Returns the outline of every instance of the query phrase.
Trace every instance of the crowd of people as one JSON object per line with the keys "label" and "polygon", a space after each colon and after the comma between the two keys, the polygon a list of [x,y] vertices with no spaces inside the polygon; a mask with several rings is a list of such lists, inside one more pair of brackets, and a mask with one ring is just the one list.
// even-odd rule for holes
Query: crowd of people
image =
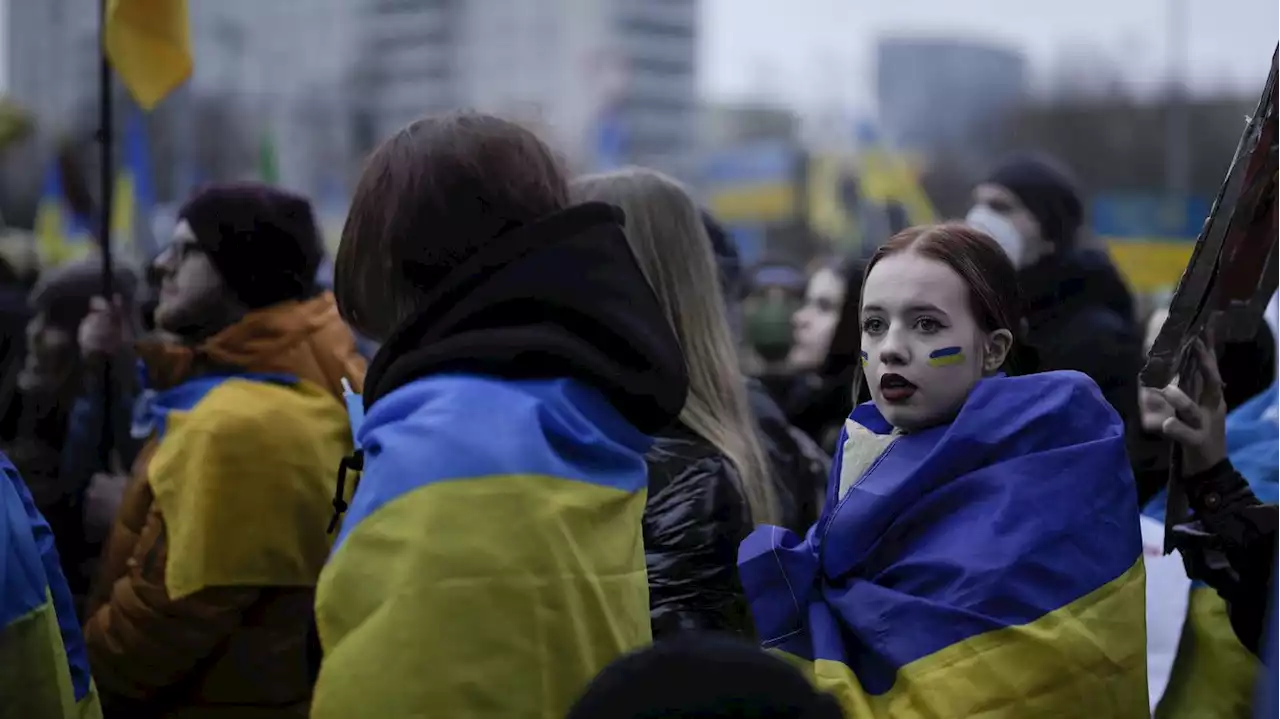
{"label": "crowd of people", "polygon": [[1274,317],[1246,344],[1197,343],[1200,377],[1163,388],[1139,388],[1145,320],[1105,252],[1083,232],[1085,209],[1068,171],[1043,156],[1010,159],[977,186],[965,220],[903,230],[866,255],[826,258],[810,269],[769,262],[746,269],[724,231],[680,182],[643,167],[573,178],[534,132],[494,116],[461,113],[424,117],[388,138],[367,159],[329,276],[310,202],[278,187],[241,182],[204,187],[182,206],[172,240],[141,278],[118,268],[107,298],[96,259],[48,270],[28,291],[11,272],[0,298],[4,335],[0,416],[0,717],[874,717],[1150,716],[1142,516],[1162,516],[1171,449],[1177,446],[1193,521],[1175,529],[1194,592],[1174,675],[1154,710],[1157,716],[1246,716],[1274,705],[1276,489],[1280,472]]}

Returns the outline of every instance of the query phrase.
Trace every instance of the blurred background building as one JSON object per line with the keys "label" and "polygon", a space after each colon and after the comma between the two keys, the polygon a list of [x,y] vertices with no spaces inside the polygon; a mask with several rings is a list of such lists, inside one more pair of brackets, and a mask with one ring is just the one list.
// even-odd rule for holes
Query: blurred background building
{"label": "blurred background building", "polygon": [[[550,140],[575,171],[594,171],[631,163],[656,167],[684,180],[725,220],[748,260],[777,256],[800,262],[828,252],[864,252],[900,224],[963,214],[971,186],[999,157],[1028,148],[1054,154],[1075,169],[1091,203],[1091,232],[1110,245],[1136,286],[1146,289],[1174,282],[1202,216],[1221,180],[1275,44],[1276,5],[1258,0],[1227,0],[1214,8],[1181,0],[1137,0],[1124,6],[1093,0],[1027,17],[1009,15],[998,0],[869,5],[829,0],[446,0],[189,0],[195,71],[188,83],[143,118],[117,88],[118,140],[141,118],[152,209],[159,237],[174,205],[203,181],[257,177],[313,196],[333,243],[363,157],[379,140],[424,113],[466,108],[494,112],[528,123]],[[8,225],[32,227],[55,146],[74,145],[86,177],[95,178],[98,83],[96,3],[92,0],[0,0],[4,92],[35,118],[31,139],[7,147],[0,168],[0,211]]]}
{"label": "blurred background building", "polygon": [[[1023,53],[995,44],[954,38],[902,36],[881,39],[877,44],[875,84],[880,123],[896,146],[905,151],[924,154],[959,145],[975,155],[986,153],[1007,117],[1027,100],[1029,71]],[[974,140],[985,140],[986,147],[975,145]]]}

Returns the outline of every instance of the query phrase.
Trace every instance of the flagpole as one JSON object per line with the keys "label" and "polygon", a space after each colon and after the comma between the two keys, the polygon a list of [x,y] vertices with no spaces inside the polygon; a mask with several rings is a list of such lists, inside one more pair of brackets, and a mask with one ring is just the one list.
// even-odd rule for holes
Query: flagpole
{"label": "flagpole", "polygon": [[[99,100],[100,196],[98,238],[100,247],[102,275],[102,296],[109,304],[114,302],[114,278],[111,235],[112,181],[112,147],[114,139],[112,116],[112,93],[111,70],[105,42],[108,5],[108,0],[99,0],[100,20],[98,38],[100,48],[99,57]],[[108,356],[103,364],[103,424],[99,451],[103,471],[109,471],[111,451],[114,445],[113,428],[113,400],[111,362],[112,358]]]}
{"label": "flagpole", "polygon": [[100,16],[100,28],[98,36],[100,46],[99,61],[99,124],[101,201],[100,206],[98,236],[101,253],[103,293],[109,302],[113,296],[113,266],[110,217],[112,205],[112,147],[114,143],[111,70],[105,46],[105,34],[108,0],[99,0]]}

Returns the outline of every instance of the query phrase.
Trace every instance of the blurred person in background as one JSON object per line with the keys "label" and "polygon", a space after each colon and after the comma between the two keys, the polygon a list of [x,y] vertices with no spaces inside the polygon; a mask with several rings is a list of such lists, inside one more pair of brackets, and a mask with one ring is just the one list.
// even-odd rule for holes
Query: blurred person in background
{"label": "blurred person in background", "polygon": [[[27,482],[37,507],[53,529],[66,578],[78,607],[90,584],[93,564],[100,549],[85,525],[86,495],[94,475],[134,461],[139,445],[128,437],[132,403],[132,362],[127,351],[112,357],[112,457],[105,457],[102,449],[106,395],[102,362],[82,362],[79,327],[90,313],[92,299],[102,291],[102,264],[96,259],[85,259],[47,271],[32,291],[30,301],[32,316],[26,328],[26,354],[15,378],[14,391],[0,421],[6,452]],[[136,286],[134,274],[125,267],[116,267],[113,281],[121,316],[131,316]]]}
{"label": "blurred person in background", "polygon": [[792,345],[791,317],[802,306],[806,282],[805,275],[800,270],[785,264],[766,261],[756,266],[744,275],[738,267],[738,276],[742,277],[742,342],[749,354],[744,370],[749,374],[758,377],[770,387],[775,380],[784,381],[792,375],[786,361]]}
{"label": "blurred person in background", "polygon": [[[212,185],[196,193],[181,209],[173,240],[155,261],[161,281],[155,320],[160,332],[135,344],[145,370],[142,405],[135,416],[134,435],[146,439],[106,547],[101,576],[90,601],[85,640],[107,717],[262,717],[307,716],[311,688],[307,646],[315,585],[328,550],[334,471],[353,443],[342,398],[342,379],[361,384],[364,365],[329,293],[319,291],[313,280],[323,251],[308,200],[263,184]],[[128,326],[103,302],[81,329],[105,354],[131,342]]]}
{"label": "blurred person in background", "polygon": [[689,384],[679,342],[628,244],[621,210],[601,203],[572,204],[566,174],[549,147],[525,127],[486,114],[456,113],[424,117],[393,134],[370,155],[356,189],[336,259],[335,289],[342,315],[356,330],[380,343],[359,404],[353,401],[361,477],[316,594],[316,621],[323,654],[312,710],[314,718],[423,716],[562,717],[592,677],[616,657],[652,641],[642,525],[647,491],[646,456],[654,435],[678,420]]}
{"label": "blurred person in background", "polygon": [[1085,218],[1084,206],[1072,175],[1053,160],[1039,156],[1015,157],[996,168],[973,192],[973,205],[965,221],[988,234],[1003,248],[1018,269],[1018,280],[1024,299],[1027,341],[1037,351],[1040,371],[1077,370],[1091,377],[1131,431],[1139,426],[1137,378],[1142,366],[1142,333],[1137,323],[1132,295],[1105,250],[1086,247],[1079,242]]}
{"label": "blurred person in background", "polygon": [[[800,532],[818,518],[830,465],[830,457],[806,434],[792,425],[761,377],[746,375],[745,380],[752,413],[761,433],[779,492],[781,507],[780,525]],[[743,270],[736,247],[725,231],[713,217],[704,211],[702,218],[719,271],[720,286],[730,317],[746,315],[744,296],[750,295],[749,280]],[[789,333],[784,346],[789,348],[790,313],[768,321],[779,324]],[[790,287],[785,285],[772,288],[799,296],[794,287],[803,287],[802,278],[797,276]],[[780,354],[777,359],[785,359],[785,354]]]}
{"label": "blurred person in background", "polygon": [[98,719],[103,715],[91,678],[85,646],[69,588],[62,572],[52,530],[39,512],[21,476],[5,456],[0,455],[0,557],[0,715],[7,717],[28,717],[46,719]]}
{"label": "blurred person in background", "polygon": [[689,382],[688,396],[677,421],[659,431],[648,454],[648,495],[643,524],[654,638],[661,639],[683,632],[702,630],[727,631],[750,637],[754,634],[736,573],[737,546],[756,523],[777,523],[782,518],[779,491],[752,415],[739,364],[710,242],[696,204],[681,185],[656,171],[634,168],[578,179],[570,186],[575,200],[603,202],[622,208],[627,240],[681,346]]}
{"label": "blurred person in background", "polygon": [[826,262],[812,276],[806,290],[804,304],[792,317],[793,341],[788,363],[796,373],[786,387],[780,402],[792,423],[807,434],[828,453],[833,452],[846,419],[855,404],[870,400],[869,391],[864,386],[855,399],[854,377],[859,364],[860,322],[858,310],[865,260],[850,257]]}

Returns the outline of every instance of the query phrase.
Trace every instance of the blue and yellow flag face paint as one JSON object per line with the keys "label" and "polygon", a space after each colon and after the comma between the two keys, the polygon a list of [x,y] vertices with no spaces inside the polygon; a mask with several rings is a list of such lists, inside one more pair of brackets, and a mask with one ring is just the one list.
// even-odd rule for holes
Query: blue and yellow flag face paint
{"label": "blue and yellow flag face paint", "polygon": [[86,651],[69,590],[61,573],[51,531],[39,513],[13,465],[0,454],[0,524],[0,716],[37,717],[52,719],[101,718],[101,710],[90,676]]}
{"label": "blue and yellow flag face paint", "polygon": [[938,349],[931,352],[928,359],[928,364],[933,367],[943,367],[961,364],[966,360],[961,348],[957,346]]}
{"label": "blue and yellow flag face paint", "polygon": [[860,350],[860,358],[862,367],[865,368],[868,366],[868,353],[864,350]]}
{"label": "blue and yellow flag face paint", "polygon": [[317,590],[316,622],[326,655],[312,703],[312,717],[437,715],[441,716],[562,717],[588,682],[611,660],[651,641],[647,578],[640,524],[647,492],[645,453],[651,441],[624,421],[597,391],[567,380],[509,381],[447,374],[418,380],[379,399],[366,414],[357,438],[365,453],[364,472]]}
{"label": "blue and yellow flag face paint", "polygon": [[352,448],[345,407],[324,389],[286,375],[245,374],[200,377],[151,396],[150,408],[135,416],[135,434],[149,430],[157,445],[145,471],[169,533],[165,583],[170,596],[176,599],[213,586],[314,586],[330,547],[328,525],[337,463]]}
{"label": "blue and yellow flag face paint", "polygon": [[[817,685],[839,697],[847,716],[927,717],[1139,716],[1147,714],[1145,580],[1136,498],[1120,421],[1088,378],[1070,371],[980,380],[954,423],[897,437],[875,460],[861,467],[844,467],[848,452],[837,452],[824,515],[805,539],[778,528],[760,528],[743,543],[739,555],[740,575],[765,646],[785,653],[807,668]],[[870,402],[854,409],[841,442],[858,441],[859,434],[887,435],[894,431]]]}

